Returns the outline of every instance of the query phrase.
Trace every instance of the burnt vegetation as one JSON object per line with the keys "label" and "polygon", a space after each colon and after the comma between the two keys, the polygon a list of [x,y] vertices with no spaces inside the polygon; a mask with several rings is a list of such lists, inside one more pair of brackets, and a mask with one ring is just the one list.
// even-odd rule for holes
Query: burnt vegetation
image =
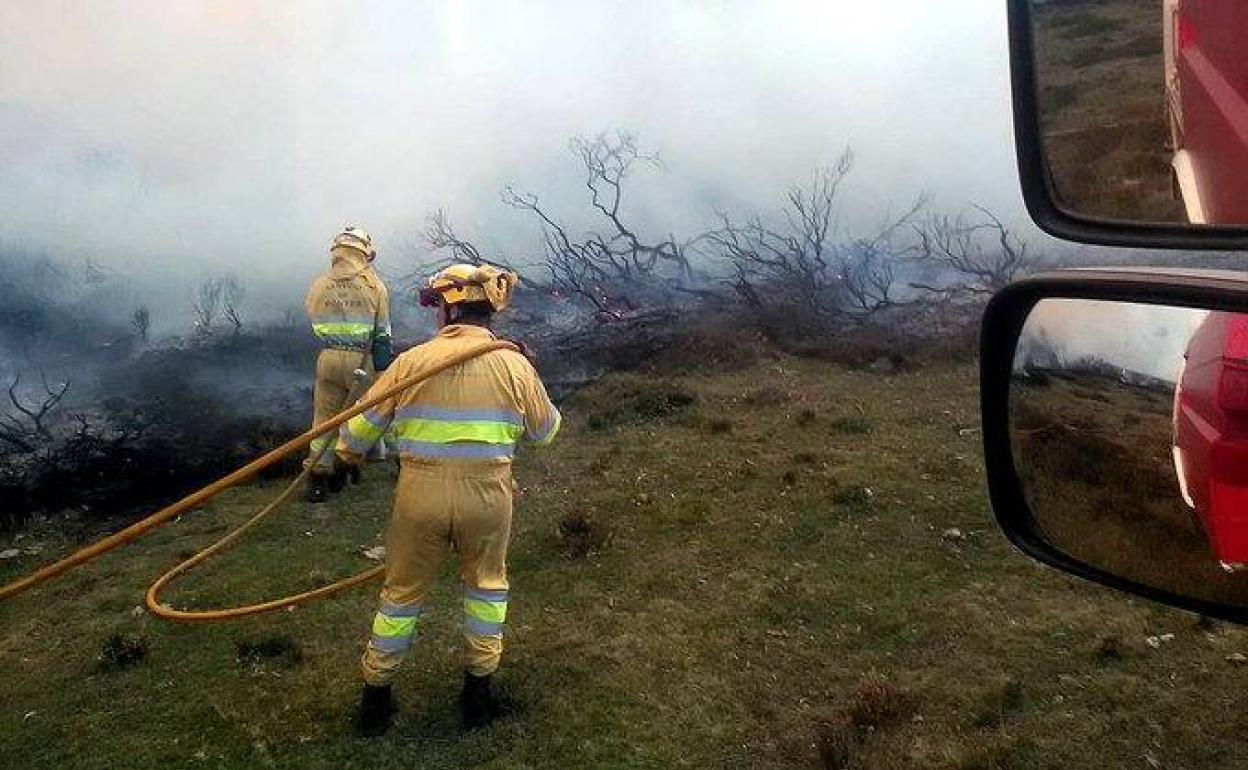
{"label": "burnt vegetation", "polygon": [[284,441],[303,427],[308,414],[303,373],[315,349],[309,332],[276,324],[246,328],[243,322],[243,284],[234,276],[204,280],[183,308],[167,307],[170,316],[179,311],[188,326],[183,335],[155,336],[152,311],[144,304],[117,310],[125,297],[119,277],[95,265],[71,266],[42,255],[8,249],[0,253],[0,300],[4,309],[0,333],[0,530],[20,527],[33,516],[66,516],[86,537],[96,521],[109,525],[181,496]]}
{"label": "burnt vegetation", "polygon": [[[885,375],[919,365],[926,356],[972,355],[974,322],[988,294],[1040,263],[1024,241],[985,207],[954,215],[936,214],[921,194],[868,227],[847,225],[842,214],[855,163],[848,150],[781,194],[770,211],[708,210],[703,228],[669,226],[635,204],[664,181],[664,162],[632,134],[620,132],[570,140],[569,161],[581,172],[582,186],[572,196],[516,183],[501,189],[498,214],[532,230],[538,248],[498,253],[488,232],[463,232],[444,209],[429,213],[417,234],[421,259],[394,259],[404,274],[391,279],[393,313],[401,345],[427,333],[405,299],[431,269],[454,262],[495,263],[517,270],[524,280],[498,330],[540,350],[543,376],[558,401],[611,370],[642,374],[613,402],[592,405],[584,415],[590,430],[610,430],[631,422],[676,418],[693,406],[692,397],[666,384],[665,376],[689,370],[715,372],[749,367],[777,351],[826,359]],[[311,373],[317,347],[297,307],[265,319],[248,310],[248,286],[235,274],[206,275],[178,300],[154,309],[122,292],[123,277],[91,263],[75,266],[9,248],[0,260],[0,528],[18,527],[35,514],[117,522],[179,497],[302,431],[310,417]],[[831,434],[869,433],[867,420],[847,416],[830,422]],[[708,433],[731,433],[733,420],[720,416],[704,423]],[[297,458],[275,472],[294,472]]]}

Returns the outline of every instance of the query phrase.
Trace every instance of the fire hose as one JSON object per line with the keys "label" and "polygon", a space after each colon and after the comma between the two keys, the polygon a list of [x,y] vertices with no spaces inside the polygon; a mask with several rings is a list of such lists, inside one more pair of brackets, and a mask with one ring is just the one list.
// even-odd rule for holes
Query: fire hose
{"label": "fire hose", "polygon": [[[503,341],[493,341],[473,348],[399,381],[383,391],[348,408],[235,471],[123,529],[0,588],[0,600],[11,598],[93,560],[144,535],[171,520],[208,502],[227,489],[250,479],[261,471],[302,450],[319,437],[336,429],[355,416],[444,371],[488,352],[505,349],[521,352],[516,344]],[[228,620],[295,606],[330,596],[383,575],[386,569],[383,565],[308,591],[254,604],[214,610],[178,610],[159,602],[160,592],[179,576],[188,572],[203,561],[235,544],[243,535],[287,501],[308,474],[313,462],[272,501],[253,516],[220,539],[160,576],[146,592],[146,606],[152,614],[163,619],[183,623],[202,623]],[[321,452],[330,451],[331,441]]]}

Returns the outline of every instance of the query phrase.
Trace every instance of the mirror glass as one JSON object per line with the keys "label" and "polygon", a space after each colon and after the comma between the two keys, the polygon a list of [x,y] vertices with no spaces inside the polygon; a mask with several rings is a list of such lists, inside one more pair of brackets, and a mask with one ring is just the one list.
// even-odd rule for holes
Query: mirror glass
{"label": "mirror glass", "polygon": [[1127,0],[1032,0],[1039,112],[1044,148],[1060,207],[1085,217],[1143,222],[1189,222],[1195,224],[1248,225],[1248,48],[1242,37],[1248,26],[1248,3],[1207,0],[1165,0],[1151,3]]}
{"label": "mirror glass", "polygon": [[1046,299],[1037,304],[1028,318],[1016,351],[1010,395],[1011,436],[1018,473],[1040,534],[1060,550],[1082,562],[1137,582],[1184,596],[1237,605],[1248,605],[1248,315],[1098,300]]}

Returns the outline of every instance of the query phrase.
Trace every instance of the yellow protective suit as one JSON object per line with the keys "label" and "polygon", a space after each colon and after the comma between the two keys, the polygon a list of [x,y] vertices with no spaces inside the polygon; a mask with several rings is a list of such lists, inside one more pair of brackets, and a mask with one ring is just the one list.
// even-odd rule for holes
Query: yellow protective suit
{"label": "yellow protective suit", "polygon": [[[391,335],[387,289],[362,252],[346,245],[331,249],[331,269],[316,279],[310,288],[305,305],[314,332],[325,346],[317,358],[313,425],[328,419],[349,405],[344,402],[353,383],[355,369],[362,367],[370,378],[373,373],[371,345],[374,338]],[[332,433],[312,441],[309,450],[309,463],[334,437]],[[326,451],[312,473],[329,474],[332,469],[333,453]]]}
{"label": "yellow protective suit", "polygon": [[[541,445],[552,442],[562,420],[532,365],[521,354],[499,349],[455,366],[352,419],[342,427],[336,451],[343,460],[357,464],[385,431],[392,430],[402,466],[386,539],[386,577],[362,665],[364,680],[371,685],[389,684],[411,647],[419,617],[431,584],[452,550],[460,557],[459,576],[464,588],[464,649],[467,671],[481,677],[497,669],[502,651],[502,625],[506,618],[509,586],[505,564],[512,512],[511,460],[520,439]],[[446,326],[430,341],[401,354],[372,387],[374,394],[455,354],[495,339],[487,329],[466,325]]]}

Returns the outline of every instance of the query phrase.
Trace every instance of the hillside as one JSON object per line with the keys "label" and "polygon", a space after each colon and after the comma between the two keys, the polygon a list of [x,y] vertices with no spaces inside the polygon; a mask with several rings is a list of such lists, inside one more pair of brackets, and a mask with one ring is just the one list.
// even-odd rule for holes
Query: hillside
{"label": "hillside", "polygon": [[[55,584],[0,606],[0,766],[28,768],[580,768],[750,767],[975,768],[1231,767],[1244,761],[1245,712],[1238,708],[1248,669],[1227,657],[1248,650],[1248,634],[1120,596],[1037,567],[1008,547],[990,519],[982,484],[974,367],[944,362],[893,375],[845,370],[833,364],[775,356],[745,371],[664,378],[614,374],[567,403],[568,429],[549,453],[526,452],[517,473],[526,491],[516,519],[511,562],[513,597],[503,679],[522,710],[516,718],[469,737],[455,731],[457,612],[448,571],[398,689],[403,713],[389,737],[371,742],[353,737],[349,720],[358,692],[356,663],[375,602],[372,588],[298,610],[228,625],[168,626],[135,609],[148,582],[186,550],[199,547],[276,491],[275,482],[234,490],[216,504]],[[391,470],[376,465],[361,485],[322,509],[296,505],[232,553],[186,581],[175,595],[176,604],[207,608],[270,596],[368,567],[359,547],[374,545],[387,511]],[[0,548],[42,546],[43,553],[0,562],[0,580],[9,580],[60,550],[43,526]]]}

